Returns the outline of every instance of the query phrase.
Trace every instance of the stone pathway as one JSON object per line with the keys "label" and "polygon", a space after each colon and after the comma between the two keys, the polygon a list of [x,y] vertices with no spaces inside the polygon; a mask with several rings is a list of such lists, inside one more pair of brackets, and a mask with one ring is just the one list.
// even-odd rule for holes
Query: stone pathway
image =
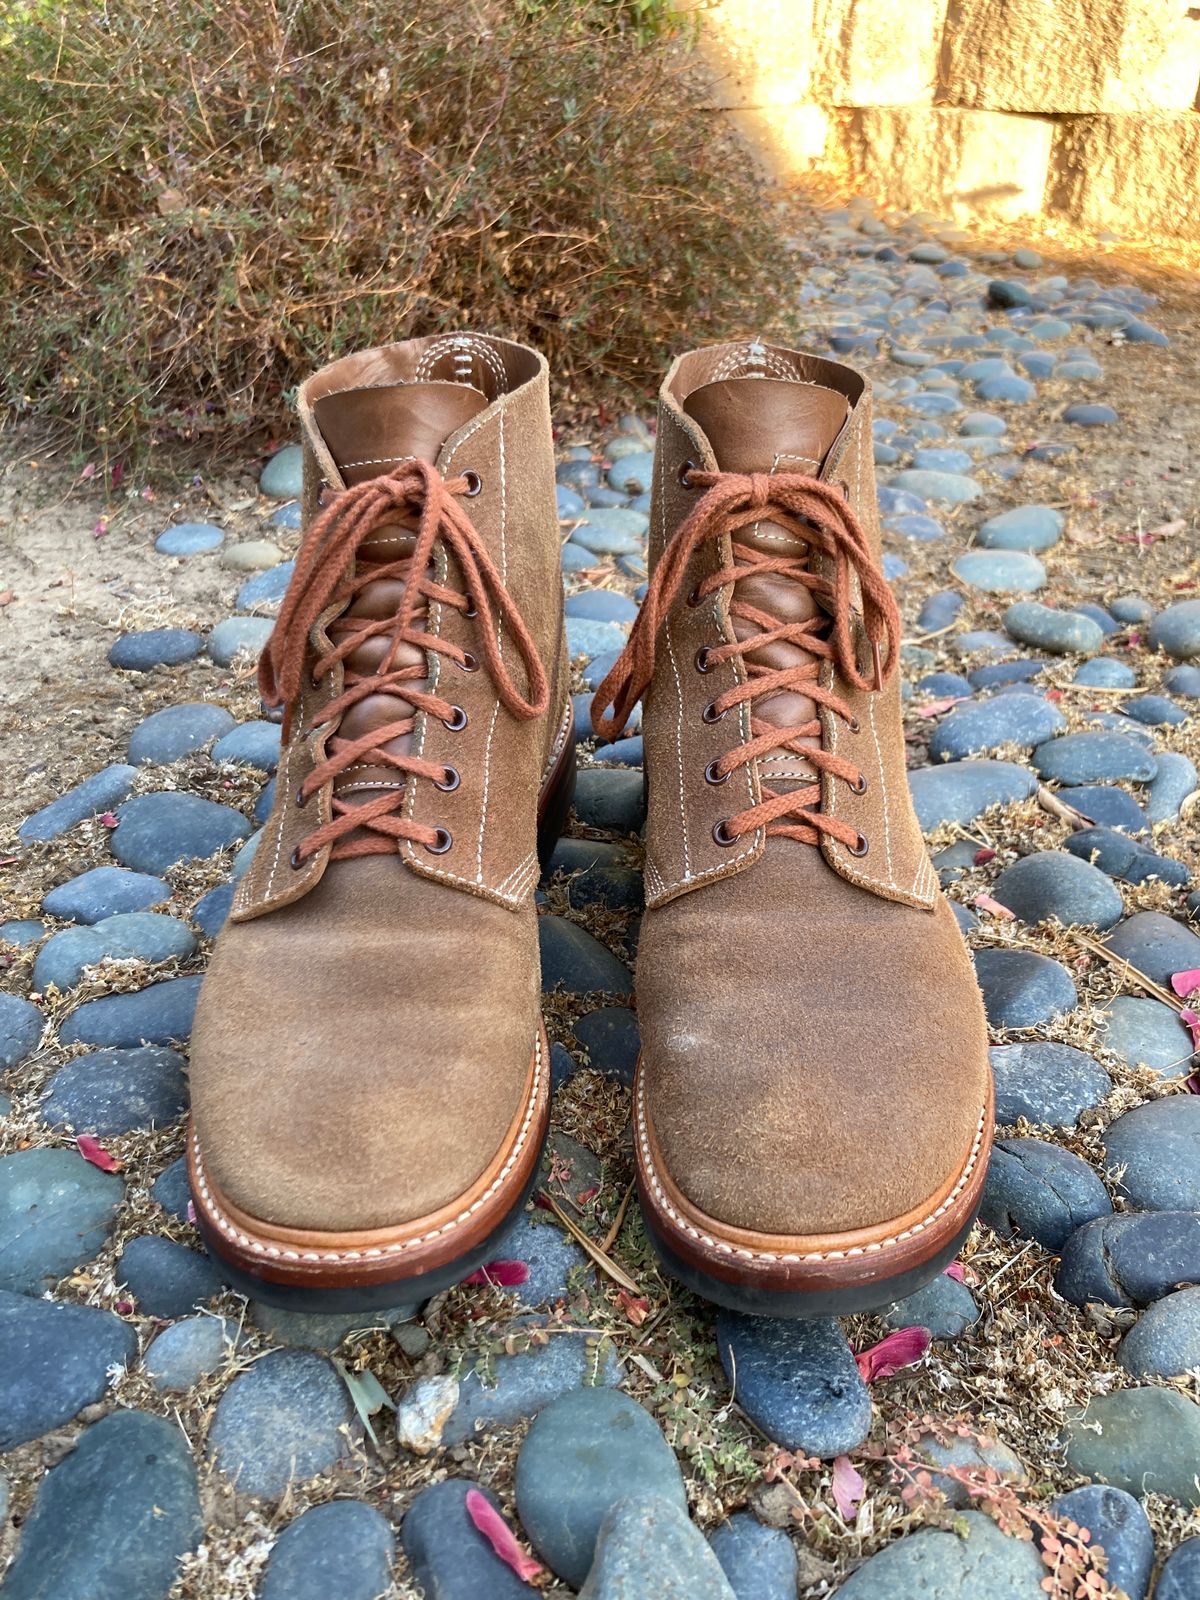
{"label": "stone pathway", "polygon": [[[280,733],[255,700],[252,667],[290,573],[299,464],[292,446],[271,457],[258,487],[279,508],[241,539],[197,497],[129,547],[124,560],[182,598],[109,640],[93,694],[104,727],[63,726],[61,756],[30,763],[29,796],[3,838],[9,920],[0,925],[0,1433],[5,1595],[190,1600],[506,1596],[531,1592],[481,1530],[503,1517],[552,1594],[794,1600],[849,1576],[844,1595],[976,1599],[1075,1595],[1081,1571],[1103,1592],[1078,1528],[1105,1550],[1110,1586],[1143,1600],[1157,1564],[1166,1600],[1195,1595],[1200,1562],[1200,1117],[1189,994],[1200,986],[1196,805],[1200,655],[1195,472],[1177,402],[1197,376],[1195,318],[1139,289],[1044,264],[1032,249],[987,253],[929,219],[895,219],[861,206],[809,215],[794,244],[797,295],[789,341],[836,352],[872,371],[887,569],[905,609],[904,675],[913,794],[942,880],[974,953],[992,1030],[1001,1128],[978,1228],[952,1271],[882,1316],[808,1325],[717,1315],[659,1276],[628,1193],[628,1088],[638,1047],[631,974],[640,907],[641,741],[637,728],[599,750],[586,738],[589,700],[626,636],[644,580],[652,443],[649,413],[566,434],[557,478],[582,769],[574,822],[540,891],[544,980],[558,1097],[540,1207],[526,1213],[490,1278],[378,1317],[302,1317],[243,1302],[199,1251],[180,1154],[188,1036],[202,965],[267,810]],[[197,570],[226,608],[197,603]]]}

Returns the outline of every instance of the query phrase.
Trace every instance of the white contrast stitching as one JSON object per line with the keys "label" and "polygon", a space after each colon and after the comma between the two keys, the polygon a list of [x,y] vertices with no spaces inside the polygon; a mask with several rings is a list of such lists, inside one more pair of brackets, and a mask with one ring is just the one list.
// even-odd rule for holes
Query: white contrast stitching
{"label": "white contrast stitching", "polygon": [[987,1111],[986,1102],[982,1109],[967,1163],[954,1187],[939,1206],[919,1222],[891,1236],[868,1245],[835,1251],[793,1252],[755,1251],[731,1245],[700,1230],[686,1220],[670,1202],[662,1186],[650,1152],[642,1081],[639,1076],[636,1100],[636,1115],[639,1149],[646,1177],[658,1203],[678,1227],[692,1238],[723,1254],[744,1260],[777,1263],[841,1260],[878,1252],[919,1234],[944,1215],[964,1189],[975,1167],[984,1137]]}

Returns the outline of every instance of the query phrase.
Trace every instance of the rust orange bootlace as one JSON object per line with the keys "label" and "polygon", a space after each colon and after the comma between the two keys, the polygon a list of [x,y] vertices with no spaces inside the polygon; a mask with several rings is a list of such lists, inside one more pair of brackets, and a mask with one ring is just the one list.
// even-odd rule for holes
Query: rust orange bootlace
{"label": "rust orange bootlace", "polygon": [[[363,762],[395,770],[401,781],[359,804],[334,796],[331,819],[308,834],[292,855],[297,866],[329,844],[335,859],[394,852],[407,839],[438,853],[446,847],[447,832],[399,815],[408,778],[425,778],[446,789],[457,787],[458,773],[414,754],[388,751],[387,744],[414,732],[416,713],[439,718],[452,730],[465,726],[465,713],[432,690],[414,687],[429,674],[425,662],[395,664],[402,645],[449,658],[469,670],[476,664],[468,651],[426,630],[426,615],[431,601],[475,619],[482,658],[502,704],[515,718],[533,719],[547,710],[550,688],[537,649],[486,547],[459,500],[479,492],[475,474],[446,479],[430,464],[413,458],[387,476],[372,479],[337,494],[305,534],[274,630],[259,663],[259,687],[266,703],[285,706],[284,735],[286,741],[301,692],[311,631],[331,604],[342,600],[347,608],[360,591],[386,578],[404,582],[399,610],[382,620],[340,614],[327,628],[332,647],[318,656],[311,669],[314,685],[326,678],[367,640],[386,635],[391,643],[373,671],[361,674],[345,666],[341,692],[321,707],[309,731],[337,724],[343,713],[370,695],[393,693],[408,703],[402,716],[355,739],[330,736],[325,757],[307,776],[296,798],[300,804],[350,767]],[[398,516],[418,519],[411,552],[394,560],[354,565],[360,547]],[[462,592],[437,582],[432,574],[432,557],[439,541],[452,557],[463,582]],[[522,662],[527,687],[522,693],[501,654],[497,636],[500,625]]]}
{"label": "rust orange bootlace", "polygon": [[[692,607],[726,585],[734,585],[728,614],[753,628],[746,639],[703,647],[695,660],[700,673],[730,659],[742,658],[747,679],[713,699],[704,710],[705,720],[715,721],[744,702],[750,707],[750,737],[711,764],[705,775],[710,783],[722,783],[736,768],[780,750],[806,759],[817,774],[828,773],[862,792],[866,782],[854,763],[831,751],[800,742],[821,735],[820,720],[782,727],[755,714],[755,702],[783,690],[797,691],[857,729],[851,710],[834,689],[820,684],[821,662],[832,660],[843,680],[861,690],[879,690],[896,669],[901,625],[895,600],[876,563],[863,528],[841,492],[832,485],[802,474],[740,474],[687,468],[685,485],[705,491],[658,560],[625,650],[597,692],[593,720],[598,734],[615,738],[653,677],[658,640],[694,552],[706,542],[731,536],[731,562],[705,578],[687,598]],[[754,829],[815,845],[825,833],[857,854],[865,853],[865,842],[849,822],[822,813],[820,781],[782,792],[762,783],[760,801],[721,823],[717,841],[726,845]],[[788,623],[738,597],[737,584],[748,576],[776,574],[809,589],[821,608],[814,618]],[[738,532],[767,519],[810,547],[799,554],[768,554],[739,540]],[[811,659],[777,670],[745,658],[776,640],[801,648]],[[860,668],[851,627],[852,575],[857,576],[862,603],[861,618],[873,660],[868,674]],[[814,551],[832,562],[832,581],[811,570]]]}

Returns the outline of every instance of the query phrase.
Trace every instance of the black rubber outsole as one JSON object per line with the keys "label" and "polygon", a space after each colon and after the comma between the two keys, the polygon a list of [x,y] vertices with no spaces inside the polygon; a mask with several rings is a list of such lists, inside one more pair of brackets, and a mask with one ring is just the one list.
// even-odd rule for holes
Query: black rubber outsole
{"label": "black rubber outsole", "polygon": [[495,1258],[499,1247],[515,1226],[539,1178],[544,1138],[531,1176],[509,1212],[491,1233],[468,1253],[424,1274],[377,1283],[340,1288],[314,1286],[299,1282],[282,1284],[253,1273],[219,1253],[205,1235],[208,1252],[231,1287],[255,1301],[279,1309],[303,1313],[344,1314],[413,1308],[458,1283]]}
{"label": "black rubber outsole", "polygon": [[681,1258],[663,1238],[647,1208],[642,1208],[647,1232],[658,1256],[667,1272],[698,1296],[725,1309],[749,1315],[796,1319],[813,1319],[845,1316],[876,1310],[908,1297],[937,1277],[955,1258],[975,1223],[974,1213],[952,1241],[921,1265],[901,1273],[840,1290],[782,1291],[729,1283],[707,1273]]}

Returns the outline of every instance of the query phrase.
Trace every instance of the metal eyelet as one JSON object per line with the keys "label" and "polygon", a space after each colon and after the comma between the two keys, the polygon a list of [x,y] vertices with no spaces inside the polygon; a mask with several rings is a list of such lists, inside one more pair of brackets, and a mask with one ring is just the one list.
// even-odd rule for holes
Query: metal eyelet
{"label": "metal eyelet", "polygon": [[861,732],[861,725],[858,719],[851,717],[847,723],[847,727],[850,733],[855,734]]}
{"label": "metal eyelet", "polygon": [[444,769],[444,775],[442,780],[434,780],[435,787],[443,792],[452,792],[459,787],[461,780],[458,770],[452,766],[448,765]]}
{"label": "metal eyelet", "polygon": [[678,473],[678,480],[681,486],[686,489],[691,489],[690,474],[697,469],[697,463],[689,457],[680,467]]}
{"label": "metal eyelet", "polygon": [[475,655],[471,652],[465,652],[463,661],[459,664],[462,671],[469,673],[473,673],[479,670],[479,662]]}
{"label": "metal eyelet", "polygon": [[426,850],[432,854],[439,855],[448,852],[452,846],[453,840],[452,834],[446,828],[440,827],[436,831],[435,842],[425,846]]}
{"label": "metal eyelet", "polygon": [[304,795],[304,786],[302,782],[296,790],[294,803],[298,809],[303,809],[307,803],[308,796]]}
{"label": "metal eyelet", "polygon": [[472,498],[477,496],[482,490],[482,481],[478,473],[468,470],[463,473],[467,486],[464,492],[466,497]]}
{"label": "metal eyelet", "polygon": [[443,719],[443,725],[450,731],[457,732],[465,728],[468,723],[468,714],[461,706],[454,705],[452,710],[450,719]]}
{"label": "metal eyelet", "polygon": [[705,780],[708,784],[716,786],[728,781],[729,773],[719,771],[719,761],[714,760],[707,765],[704,774]]}
{"label": "metal eyelet", "polygon": [[710,652],[710,647],[702,646],[697,650],[695,658],[695,666],[697,671],[704,674],[712,670],[712,665],[709,660]]}
{"label": "metal eyelet", "polygon": [[463,613],[464,619],[471,620],[477,618],[478,612],[473,602],[469,601],[467,607]]}
{"label": "metal eyelet", "polygon": [[300,848],[298,845],[292,849],[289,859],[289,864],[293,870],[298,870],[304,865],[304,861],[300,854]]}
{"label": "metal eyelet", "polygon": [[700,605],[704,597],[701,595],[699,585],[692,587],[687,597],[686,603],[688,607],[693,609]]}
{"label": "metal eyelet", "polygon": [[866,792],[868,786],[868,782],[865,774],[860,773],[857,779],[848,785],[852,793],[860,796]]}
{"label": "metal eyelet", "polygon": [[860,832],[857,836],[856,843],[852,846],[847,846],[848,853],[855,857],[864,857],[868,853],[869,847],[869,840]]}
{"label": "metal eyelet", "polygon": [[712,836],[717,845],[723,848],[729,848],[737,842],[738,836],[729,832],[728,827],[728,819],[722,819],[713,826]]}
{"label": "metal eyelet", "polygon": [[719,721],[726,715],[729,708],[718,710],[715,701],[710,701],[704,708],[701,714],[703,722],[711,724]]}

